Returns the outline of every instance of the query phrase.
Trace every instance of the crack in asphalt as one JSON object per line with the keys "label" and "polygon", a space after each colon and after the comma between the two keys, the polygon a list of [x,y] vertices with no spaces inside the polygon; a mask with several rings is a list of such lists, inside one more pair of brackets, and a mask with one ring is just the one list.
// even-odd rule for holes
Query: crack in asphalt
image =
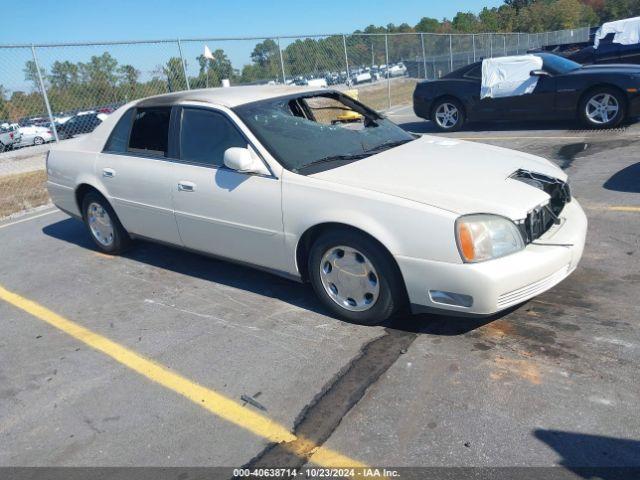
{"label": "crack in asphalt", "polygon": [[330,437],[345,416],[363,397],[367,389],[377,381],[396,361],[408,348],[417,337],[416,333],[386,328],[385,334],[369,342],[362,347],[359,355],[343,368],[302,411],[295,422],[294,433],[298,437],[294,441],[269,445],[242,468],[299,468],[306,464],[315,451]]}

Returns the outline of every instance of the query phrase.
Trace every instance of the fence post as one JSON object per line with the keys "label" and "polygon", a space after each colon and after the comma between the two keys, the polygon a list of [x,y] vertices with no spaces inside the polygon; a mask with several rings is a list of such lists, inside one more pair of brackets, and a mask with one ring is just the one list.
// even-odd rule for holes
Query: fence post
{"label": "fence post", "polygon": [[279,52],[281,67],[282,72],[283,84],[284,85],[286,84],[285,67],[284,69],[283,55],[282,50],[280,44],[280,36],[279,38],[278,36],[277,41]]}
{"label": "fence post", "polygon": [[345,58],[347,81],[351,80],[350,79],[350,76],[348,59],[346,41],[346,37],[343,33],[342,37],[343,39],[343,46]]}
{"label": "fence post", "polygon": [[36,54],[35,47],[32,43],[31,49],[33,58],[37,73],[41,93],[43,97],[50,121],[51,128],[56,142],[59,142],[59,139],[52,113],[52,111],[48,97],[43,80],[38,60]]}
{"label": "fence post", "polygon": [[450,33],[449,38],[449,48],[450,66],[450,72],[453,71],[453,61],[452,42],[452,36]]}
{"label": "fence post", "polygon": [[490,33],[489,35],[490,45],[490,57],[493,58],[493,34]]}
{"label": "fence post", "polygon": [[389,57],[388,40],[388,36],[389,35],[385,34],[385,49],[386,69],[387,83],[388,105],[388,109],[392,108],[391,107],[391,78],[389,70]]}
{"label": "fence post", "polygon": [[[178,37],[177,42],[181,61],[186,84],[187,90],[190,90],[190,85],[188,77],[186,65],[186,61],[183,55],[180,39]],[[207,72],[207,80],[208,78],[208,70]]]}
{"label": "fence post", "polygon": [[472,38],[473,54],[473,62],[476,62],[476,49],[475,34],[472,34]]}
{"label": "fence post", "polygon": [[506,35],[507,34],[503,35],[503,51],[505,56],[507,55],[506,44]]}
{"label": "fence post", "polygon": [[424,74],[424,78],[427,78],[427,72],[426,57],[424,41],[424,33],[421,33],[421,40],[422,52],[423,62]]}
{"label": "fence post", "polygon": [[520,33],[517,33],[517,41],[516,52],[517,56],[519,54],[520,38]]}

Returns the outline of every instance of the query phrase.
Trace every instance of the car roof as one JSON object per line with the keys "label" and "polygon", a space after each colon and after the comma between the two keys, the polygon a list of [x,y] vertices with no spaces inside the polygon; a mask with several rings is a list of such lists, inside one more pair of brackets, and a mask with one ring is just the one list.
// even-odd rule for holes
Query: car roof
{"label": "car roof", "polygon": [[239,86],[189,90],[166,94],[159,95],[143,99],[138,102],[136,106],[145,107],[171,105],[188,101],[195,101],[224,106],[230,108],[257,101],[284,96],[311,92],[317,91],[317,87],[286,86],[280,85],[261,85],[259,86]]}
{"label": "car roof", "polygon": [[159,95],[129,102],[110,114],[102,122],[91,134],[58,143],[51,149],[60,151],[80,149],[86,151],[101,151],[113,129],[125,112],[134,107],[170,106],[189,101],[202,102],[229,108],[261,100],[305,94],[320,94],[336,91],[324,88],[274,85],[264,85],[262,86],[241,86],[221,88],[199,89]]}

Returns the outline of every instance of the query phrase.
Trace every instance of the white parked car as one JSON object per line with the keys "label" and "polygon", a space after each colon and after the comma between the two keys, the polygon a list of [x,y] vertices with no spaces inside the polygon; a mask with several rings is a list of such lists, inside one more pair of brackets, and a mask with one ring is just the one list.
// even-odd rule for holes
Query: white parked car
{"label": "white parked car", "polygon": [[[554,286],[574,270],[582,256],[588,220],[577,201],[571,197],[565,173],[546,159],[497,147],[431,136],[415,137],[343,93],[299,87],[261,86],[187,91],[132,102],[117,110],[89,135],[63,142],[52,149],[47,160],[48,190],[57,207],[84,221],[98,249],[113,254],[123,251],[133,238],[144,238],[248,264],[300,281],[309,281],[323,304],[337,315],[356,322],[375,325],[409,306],[413,312],[438,310],[456,314],[490,314],[518,304]],[[359,124],[332,123],[329,112],[340,115],[353,110],[364,118]]]}
{"label": "white parked car", "polygon": [[404,64],[400,63],[389,67],[388,72],[389,77],[394,77],[405,76],[407,72],[406,66]]}
{"label": "white parked car", "polygon": [[373,78],[370,72],[366,71],[366,72],[359,73],[353,76],[353,83],[356,84],[371,82],[373,81]]}
{"label": "white parked car", "polygon": [[327,83],[326,79],[322,78],[313,78],[315,79],[311,79],[307,80],[307,84],[309,87],[320,88],[325,88],[327,87]]}
{"label": "white parked car", "polygon": [[19,126],[16,124],[2,123],[0,126],[0,153],[1,153],[8,149],[13,148],[19,144],[21,140],[21,136]]}
{"label": "white parked car", "polygon": [[20,127],[21,138],[20,142],[16,146],[22,147],[27,146],[40,145],[54,140],[53,132],[49,128],[32,125],[33,126]]}

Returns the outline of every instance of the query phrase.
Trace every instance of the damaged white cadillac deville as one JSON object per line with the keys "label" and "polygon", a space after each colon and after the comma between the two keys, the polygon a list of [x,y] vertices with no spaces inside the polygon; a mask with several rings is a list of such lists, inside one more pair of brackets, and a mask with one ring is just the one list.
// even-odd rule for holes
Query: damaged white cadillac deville
{"label": "damaged white cadillac deville", "polygon": [[517,305],[553,287],[574,271],[583,253],[587,226],[585,214],[571,194],[565,172],[543,158],[501,148],[439,137],[412,135],[349,96],[336,91],[294,87],[260,86],[197,90],[157,96],[129,103],[112,114],[91,134],[62,142],[51,150],[47,160],[48,188],[54,203],[70,215],[82,220],[99,250],[112,255],[124,251],[135,238],[151,240],[242,263],[311,284],[323,306],[348,321],[378,325],[399,312],[431,311],[456,315],[488,315]]}

